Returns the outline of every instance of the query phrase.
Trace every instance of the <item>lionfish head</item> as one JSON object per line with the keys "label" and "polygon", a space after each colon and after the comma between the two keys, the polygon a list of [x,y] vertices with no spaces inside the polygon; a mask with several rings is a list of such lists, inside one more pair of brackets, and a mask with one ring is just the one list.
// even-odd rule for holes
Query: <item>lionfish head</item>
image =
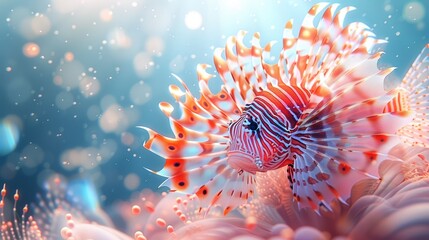
{"label": "lionfish head", "polygon": [[[290,124],[286,116],[278,109],[263,108],[260,100],[261,96],[257,96],[253,102],[245,106],[243,113],[240,118],[230,124],[228,129],[230,141],[227,155],[229,165],[238,171],[245,171],[250,173],[263,172],[275,169],[287,163],[288,151],[290,143]],[[265,95],[264,91],[261,95]]]}

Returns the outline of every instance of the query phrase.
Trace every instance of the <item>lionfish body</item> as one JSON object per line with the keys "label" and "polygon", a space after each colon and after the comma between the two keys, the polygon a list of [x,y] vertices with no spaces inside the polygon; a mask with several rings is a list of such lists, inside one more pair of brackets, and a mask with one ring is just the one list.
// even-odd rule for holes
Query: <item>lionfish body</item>
{"label": "lionfish body", "polygon": [[[343,18],[353,8],[349,7],[336,11],[337,4],[329,5],[321,3],[313,6],[305,17],[297,38],[292,33],[292,21],[287,21],[283,35],[283,48],[276,64],[267,64],[273,42],[262,48],[259,43],[259,33],[253,36],[251,47],[243,45],[244,31],[228,39],[225,49],[216,49],[214,55],[215,67],[223,82],[221,90],[214,95],[208,86],[208,82],[213,76],[206,72],[207,65],[199,65],[197,69],[201,98],[196,99],[182,80],[176,76],[182,86],[170,85],[170,92],[178,103],[181,115],[178,119],[172,116],[173,106],[165,102],[160,103],[160,107],[170,120],[175,137],[171,139],[145,127],[150,136],[144,147],[166,159],[165,167],[157,173],[168,178],[163,184],[172,190],[197,194],[205,208],[218,204],[223,206],[225,215],[252,196],[257,174],[287,166],[294,196],[300,207],[310,207],[317,211],[321,205],[330,210],[330,202],[335,199],[344,202],[349,197],[352,186],[361,179],[378,178],[378,166],[384,159],[393,159],[388,154],[392,147],[401,142],[426,146],[428,133],[426,116],[427,106],[421,99],[428,92],[427,48],[409,70],[407,83],[391,91],[384,91],[384,79],[393,69],[378,70],[377,62],[381,55],[375,48],[380,43],[363,23],[355,22],[343,27]],[[325,8],[320,21],[314,27],[314,18]],[[425,89],[413,95],[408,92],[416,86]],[[421,136],[412,142],[414,132]],[[413,118],[418,119],[419,124],[412,124]]]}

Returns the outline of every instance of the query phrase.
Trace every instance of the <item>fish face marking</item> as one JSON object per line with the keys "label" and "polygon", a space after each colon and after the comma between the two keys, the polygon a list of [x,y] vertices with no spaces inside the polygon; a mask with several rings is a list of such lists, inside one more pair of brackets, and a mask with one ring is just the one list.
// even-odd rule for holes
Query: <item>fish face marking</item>
{"label": "fish face marking", "polygon": [[244,129],[248,131],[247,132],[251,133],[255,133],[258,132],[259,128],[260,120],[254,117],[250,116],[246,116],[244,119],[243,124]]}
{"label": "fish face marking", "polygon": [[285,123],[285,116],[277,111],[268,111],[261,106],[258,96],[253,103],[247,104],[240,118],[230,124],[228,129],[230,138],[228,154],[228,164],[239,171],[244,171],[252,173],[261,172],[265,172],[269,170],[275,169],[281,166],[282,161],[287,158],[288,150],[288,142],[289,130],[285,127],[289,125]]}

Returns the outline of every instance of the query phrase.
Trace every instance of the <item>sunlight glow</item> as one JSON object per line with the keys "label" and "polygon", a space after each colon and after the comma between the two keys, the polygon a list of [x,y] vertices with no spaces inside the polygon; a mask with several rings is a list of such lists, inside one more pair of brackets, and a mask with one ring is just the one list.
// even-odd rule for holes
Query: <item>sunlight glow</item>
{"label": "sunlight glow", "polygon": [[195,11],[191,11],[187,13],[185,17],[185,24],[189,29],[194,30],[198,29],[202,26],[202,22],[203,20],[202,16],[199,12]]}

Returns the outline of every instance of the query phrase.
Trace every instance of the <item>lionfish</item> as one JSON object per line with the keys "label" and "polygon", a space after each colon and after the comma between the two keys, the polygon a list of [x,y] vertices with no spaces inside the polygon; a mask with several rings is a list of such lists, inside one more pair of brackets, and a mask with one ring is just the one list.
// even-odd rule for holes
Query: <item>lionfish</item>
{"label": "lionfish", "polygon": [[[165,101],[159,104],[160,109],[169,119],[175,138],[170,138],[145,127],[150,136],[143,146],[166,160],[164,168],[154,173],[168,178],[161,184],[174,191],[196,194],[206,208],[220,204],[225,215],[252,197],[257,174],[286,167],[290,183],[284,183],[286,188],[292,188],[294,198],[300,207],[310,207],[318,212],[321,206],[329,210],[331,201],[335,199],[345,203],[350,196],[353,185],[359,181],[368,178],[379,179],[378,167],[383,160],[395,158],[388,153],[398,143],[428,146],[428,123],[426,114],[428,109],[428,44],[416,60],[400,85],[392,90],[384,90],[384,79],[394,68],[378,69],[377,62],[382,54],[377,46],[386,42],[376,38],[366,25],[360,22],[354,22],[344,26],[345,15],[354,7],[346,7],[337,11],[338,4],[319,3],[313,6],[305,17],[296,38],[293,33],[293,23],[290,19],[285,25],[283,33],[283,46],[276,64],[267,64],[274,41],[261,48],[259,32],[254,34],[249,48],[242,42],[246,34],[243,30],[227,40],[225,48],[214,50],[214,64],[223,83],[219,92],[213,94],[207,82],[214,76],[205,71],[210,65],[200,64],[197,69],[200,98],[195,98],[187,86],[178,76],[174,75],[182,86],[170,85],[169,91],[179,105],[180,117],[172,117],[173,106]],[[320,21],[314,19],[321,14]]]}

